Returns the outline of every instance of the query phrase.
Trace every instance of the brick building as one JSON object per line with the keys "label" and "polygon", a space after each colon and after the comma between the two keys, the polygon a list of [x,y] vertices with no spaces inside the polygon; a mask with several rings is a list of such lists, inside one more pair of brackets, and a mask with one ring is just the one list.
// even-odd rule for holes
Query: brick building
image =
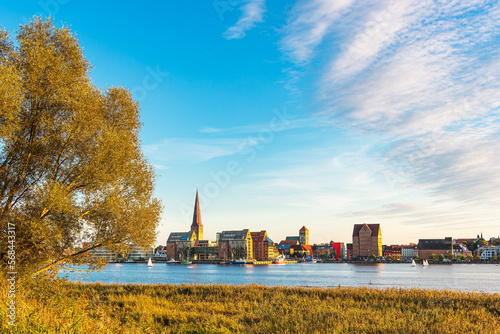
{"label": "brick building", "polygon": [[429,259],[431,254],[435,254],[437,259],[442,253],[445,258],[449,258],[449,255],[453,254],[453,242],[451,237],[447,237],[443,239],[419,239],[418,248],[418,254],[421,259]]}
{"label": "brick building", "polygon": [[360,258],[367,258],[373,255],[380,257],[382,256],[382,238],[380,224],[355,224],[354,227],[352,236],[353,240],[352,244],[353,244],[352,256]]}
{"label": "brick building", "polygon": [[231,231],[222,231],[218,240],[219,252],[219,260],[225,261],[230,260],[253,260],[253,243],[251,233],[247,228],[243,230]]}
{"label": "brick building", "polygon": [[277,255],[274,251],[274,243],[267,234],[267,231],[261,231],[259,232],[251,232],[251,234],[253,245],[253,259],[259,261],[266,261],[274,259]]}

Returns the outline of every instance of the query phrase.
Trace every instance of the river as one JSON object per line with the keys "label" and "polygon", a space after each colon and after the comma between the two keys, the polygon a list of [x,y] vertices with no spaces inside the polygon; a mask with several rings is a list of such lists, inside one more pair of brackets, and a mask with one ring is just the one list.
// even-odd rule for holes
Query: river
{"label": "river", "polygon": [[303,263],[279,265],[222,265],[208,264],[186,265],[168,265],[164,263],[156,263],[152,268],[148,268],[146,263],[123,263],[119,264],[109,264],[101,271],[97,272],[83,273],[79,271],[65,270],[60,272],[59,277],[65,277],[70,280],[85,282],[155,284],[159,283],[170,284],[259,284],[269,286],[300,286],[323,287],[350,286],[354,287],[365,286],[377,288],[385,288],[389,287],[406,288],[443,289],[500,293],[500,267],[493,264],[461,264],[420,266],[412,267],[408,264],[389,264],[385,263],[371,264],[329,263]]}

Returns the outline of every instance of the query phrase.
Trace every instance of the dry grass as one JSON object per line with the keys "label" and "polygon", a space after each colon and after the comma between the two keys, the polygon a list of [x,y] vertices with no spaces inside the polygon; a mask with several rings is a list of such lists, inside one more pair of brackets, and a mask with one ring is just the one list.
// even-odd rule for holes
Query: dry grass
{"label": "dry grass", "polygon": [[[51,281],[31,281],[18,288],[17,303],[18,322],[12,333],[385,333],[499,333],[500,323],[500,294],[490,294],[410,289],[412,290],[353,288],[314,289],[280,287],[211,285],[117,285],[70,283],[61,280]],[[2,333],[8,330],[5,319],[6,306],[0,312],[2,320]],[[2,303],[6,302],[5,286],[2,284]]]}

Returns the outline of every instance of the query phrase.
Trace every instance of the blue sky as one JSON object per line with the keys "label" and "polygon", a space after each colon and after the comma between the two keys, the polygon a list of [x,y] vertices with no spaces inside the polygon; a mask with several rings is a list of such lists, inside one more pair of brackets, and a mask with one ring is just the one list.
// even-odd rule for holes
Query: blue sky
{"label": "blue sky", "polygon": [[169,232],[189,230],[197,185],[200,192],[205,238],[214,239],[217,231],[235,229],[266,230],[276,243],[288,235],[296,235],[303,224],[309,228],[311,242],[350,241],[354,223],[382,223],[383,244],[418,242],[418,238],[471,237],[482,232],[487,237],[500,235],[500,54],[500,1],[408,1],[314,0],[290,2],[255,0],[112,2],[44,0],[28,2],[5,2],[0,5],[0,24],[13,33],[33,15],[52,16],[57,24],[67,23],[78,37],[85,55],[94,66],[90,77],[98,87],[126,86],[141,104],[143,150],[158,172],[157,193],[165,206],[157,244],[164,244]]}

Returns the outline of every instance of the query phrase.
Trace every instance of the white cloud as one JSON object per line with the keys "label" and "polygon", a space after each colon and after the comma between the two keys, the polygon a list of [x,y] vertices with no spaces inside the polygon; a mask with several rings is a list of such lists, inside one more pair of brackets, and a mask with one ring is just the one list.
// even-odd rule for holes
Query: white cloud
{"label": "white cloud", "polygon": [[146,145],[143,148],[144,152],[153,163],[160,165],[165,169],[166,165],[179,162],[194,163],[201,163],[215,158],[232,155],[237,153],[241,150],[257,143],[241,138],[196,139],[188,138],[168,138],[154,144]]}
{"label": "white cloud", "polygon": [[281,42],[281,49],[288,55],[292,62],[298,64],[302,64],[308,62],[312,55],[315,47],[321,43],[331,27],[354,2],[354,0],[302,0],[297,3],[291,11],[289,22],[284,28],[284,37]]}
{"label": "white cloud", "polygon": [[242,15],[240,19],[232,26],[225,31],[223,35],[227,39],[240,39],[244,37],[247,31],[251,29],[258,23],[263,22],[263,15],[266,9],[265,0],[249,0],[239,9],[242,11]]}
{"label": "white cloud", "polygon": [[[444,1],[433,0],[360,2],[348,1],[318,1],[300,2],[292,9],[281,40],[283,53],[295,64],[304,65],[314,61],[315,70],[324,74],[317,82],[317,93],[322,115],[329,116],[333,124],[366,134],[379,134],[385,137],[384,143],[374,143],[374,150],[378,152],[380,160],[373,164],[386,175],[387,181],[396,190],[413,189],[414,194],[420,194],[420,201],[394,201],[380,204],[379,209],[359,211],[352,207],[345,210],[354,219],[368,219],[370,215],[391,221],[418,225],[433,224],[445,227],[455,222],[460,229],[475,223],[491,226],[500,212],[495,203],[500,203],[500,143],[500,57],[498,53],[498,42],[500,38],[500,5],[494,0]],[[299,77],[293,76],[293,87],[300,87]],[[367,207],[368,199],[362,196],[358,199]],[[358,196],[342,188],[347,197]],[[363,168],[354,170],[357,175],[363,175]],[[359,183],[358,191],[365,188]]]}

